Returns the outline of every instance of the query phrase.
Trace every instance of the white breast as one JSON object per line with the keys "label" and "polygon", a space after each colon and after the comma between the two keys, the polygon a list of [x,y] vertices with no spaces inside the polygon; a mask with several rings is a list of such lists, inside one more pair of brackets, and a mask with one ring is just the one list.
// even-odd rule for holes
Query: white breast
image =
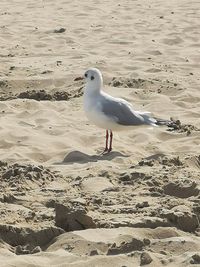
{"label": "white breast", "polygon": [[102,107],[98,97],[94,96],[92,96],[84,95],[84,107],[85,113],[90,122],[91,122],[101,128],[109,130],[122,130],[123,126],[116,123],[116,121],[110,117],[106,116],[102,111]]}

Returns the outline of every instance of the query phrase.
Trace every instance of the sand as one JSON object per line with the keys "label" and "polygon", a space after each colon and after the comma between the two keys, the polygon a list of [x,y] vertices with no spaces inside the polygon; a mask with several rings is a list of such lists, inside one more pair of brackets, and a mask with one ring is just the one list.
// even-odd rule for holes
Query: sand
{"label": "sand", "polygon": [[[200,80],[199,76],[200,60],[199,52],[200,46],[199,30],[200,26],[199,1],[163,1],[159,0],[145,1],[90,1],[42,1],[2,0],[1,4],[0,17],[0,115],[0,172],[1,176],[0,197],[0,266],[33,267],[104,266],[131,267],[144,265],[153,267],[168,266],[198,266],[200,262],[200,196]],[[91,66],[99,68],[103,74],[106,92],[118,97],[122,97],[132,103],[136,110],[150,111],[156,117],[175,120],[175,128],[157,127],[143,127],[114,134],[113,151],[104,157],[99,155],[103,149],[105,132],[88,122],[82,107],[84,82],[82,76],[85,70]]]}

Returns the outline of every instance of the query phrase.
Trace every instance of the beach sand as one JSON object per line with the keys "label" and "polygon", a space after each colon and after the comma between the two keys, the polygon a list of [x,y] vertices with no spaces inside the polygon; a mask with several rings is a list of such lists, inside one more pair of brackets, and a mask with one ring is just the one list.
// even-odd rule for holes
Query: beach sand
{"label": "beach sand", "polygon": [[[95,1],[42,1],[2,0],[0,14],[0,112],[1,116],[0,133],[0,171],[1,175],[0,198],[0,267],[35,267],[96,266],[130,267],[147,265],[152,267],[169,266],[198,266],[200,262],[200,198],[199,194],[200,186],[200,41],[199,30],[200,26],[199,1],[163,1],[159,0]],[[166,127],[140,127],[122,132],[114,132],[113,151],[105,156],[99,155],[104,147],[104,139],[105,131],[88,122],[83,110],[82,99],[84,87],[83,73],[90,67],[96,67],[101,70],[104,78],[105,91],[115,96],[123,98],[131,102],[136,110],[149,111],[156,117],[175,121],[176,127],[170,129]]]}

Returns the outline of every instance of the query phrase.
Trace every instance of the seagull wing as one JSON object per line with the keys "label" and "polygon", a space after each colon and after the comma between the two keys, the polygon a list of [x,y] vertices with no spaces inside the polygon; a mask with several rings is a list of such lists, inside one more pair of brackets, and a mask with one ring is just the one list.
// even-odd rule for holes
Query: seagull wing
{"label": "seagull wing", "polygon": [[106,95],[102,95],[101,104],[101,108],[103,113],[108,117],[112,118],[117,123],[121,125],[128,126],[136,126],[145,124],[150,125],[154,125],[156,122],[156,120],[148,116],[147,113],[135,111],[132,108],[131,104],[123,99],[115,98]]}

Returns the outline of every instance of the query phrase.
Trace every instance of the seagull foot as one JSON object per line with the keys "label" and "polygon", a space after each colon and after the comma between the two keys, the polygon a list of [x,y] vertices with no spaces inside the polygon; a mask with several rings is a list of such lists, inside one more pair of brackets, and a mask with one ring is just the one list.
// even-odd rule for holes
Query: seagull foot
{"label": "seagull foot", "polygon": [[109,154],[112,150],[113,149],[106,149],[99,155],[105,155]]}

